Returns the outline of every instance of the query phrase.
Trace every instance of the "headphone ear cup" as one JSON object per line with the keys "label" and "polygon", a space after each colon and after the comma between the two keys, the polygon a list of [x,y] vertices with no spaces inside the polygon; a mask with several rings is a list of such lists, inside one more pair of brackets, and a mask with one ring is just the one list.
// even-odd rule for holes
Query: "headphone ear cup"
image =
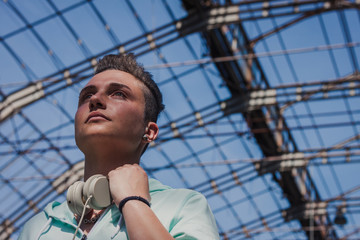
{"label": "headphone ear cup", "polygon": [[[73,213],[78,215],[79,216],[81,215],[84,207],[83,194],[83,190],[84,182],[78,181],[77,181],[69,187],[66,198],[67,198],[67,203],[69,208]],[[87,213],[91,210],[87,207],[86,212]]]}
{"label": "headphone ear cup", "polygon": [[85,184],[83,190],[83,196],[87,198],[92,195],[93,196],[89,203],[90,207],[97,210],[100,210],[110,205],[112,201],[109,188],[109,184],[107,179],[105,176],[101,175],[95,175],[91,177],[85,182]]}
{"label": "headphone ear cup", "polygon": [[[82,195],[83,193],[84,198],[86,199],[91,195],[92,195],[89,190],[89,188],[94,178],[95,179],[103,175],[97,174],[95,175],[94,175],[88,178],[84,185]],[[91,204],[91,199],[90,202]]]}

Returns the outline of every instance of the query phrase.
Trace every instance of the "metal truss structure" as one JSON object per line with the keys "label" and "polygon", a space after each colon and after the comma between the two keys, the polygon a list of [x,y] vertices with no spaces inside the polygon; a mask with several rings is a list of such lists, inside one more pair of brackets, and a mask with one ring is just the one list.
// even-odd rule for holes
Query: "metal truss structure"
{"label": "metal truss structure", "polygon": [[4,0],[0,5],[0,18],[3,26],[0,30],[0,184],[2,204],[0,208],[0,239],[15,239],[25,222],[52,201],[63,201],[67,188],[74,182],[83,178],[83,156],[75,146],[73,125],[78,92],[91,77],[98,58],[110,53],[134,52],[147,69],[152,72],[164,96],[166,108],[159,121],[160,133],[158,140],[152,144],[142,159],[142,165],[149,175],[171,186],[195,189],[206,196],[217,220],[221,239],[360,239],[360,185],[357,180],[360,167],[360,34],[360,2],[356,0],[189,0],[117,1],[83,0],[71,1],[51,0],[30,2],[18,0]]}

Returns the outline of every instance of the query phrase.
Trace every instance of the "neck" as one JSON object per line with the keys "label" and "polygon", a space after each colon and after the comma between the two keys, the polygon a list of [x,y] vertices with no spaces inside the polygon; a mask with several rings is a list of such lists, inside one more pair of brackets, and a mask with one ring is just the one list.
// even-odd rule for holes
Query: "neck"
{"label": "neck", "polygon": [[92,151],[85,153],[85,160],[84,179],[85,181],[90,177],[96,174],[101,174],[107,176],[110,171],[115,169],[126,164],[139,164],[140,160],[140,156],[137,152],[133,153],[127,153],[117,150],[120,148],[112,148],[111,151],[105,151],[102,148],[101,151],[96,151],[96,149],[92,149]]}

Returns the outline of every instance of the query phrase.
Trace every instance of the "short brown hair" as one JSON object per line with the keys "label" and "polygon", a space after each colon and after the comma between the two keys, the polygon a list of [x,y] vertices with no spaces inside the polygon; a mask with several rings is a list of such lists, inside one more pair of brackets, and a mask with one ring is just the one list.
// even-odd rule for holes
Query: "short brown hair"
{"label": "short brown hair", "polygon": [[127,54],[114,55],[112,54],[104,56],[98,63],[95,71],[95,75],[104,71],[109,70],[118,70],[126,72],[132,75],[146,86],[147,90],[144,90],[145,106],[145,121],[151,121],[156,122],[160,113],[164,108],[162,101],[162,95],[157,85],[152,78],[152,74],[146,71],[143,66],[136,61],[136,57],[131,53]]}

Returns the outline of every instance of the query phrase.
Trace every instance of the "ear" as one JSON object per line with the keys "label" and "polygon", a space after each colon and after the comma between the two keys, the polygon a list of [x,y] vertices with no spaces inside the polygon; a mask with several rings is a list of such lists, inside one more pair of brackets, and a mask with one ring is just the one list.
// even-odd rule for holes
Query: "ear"
{"label": "ear", "polygon": [[146,136],[147,134],[148,142],[154,141],[157,137],[159,132],[159,128],[157,124],[154,122],[149,122],[147,125],[145,132]]}

